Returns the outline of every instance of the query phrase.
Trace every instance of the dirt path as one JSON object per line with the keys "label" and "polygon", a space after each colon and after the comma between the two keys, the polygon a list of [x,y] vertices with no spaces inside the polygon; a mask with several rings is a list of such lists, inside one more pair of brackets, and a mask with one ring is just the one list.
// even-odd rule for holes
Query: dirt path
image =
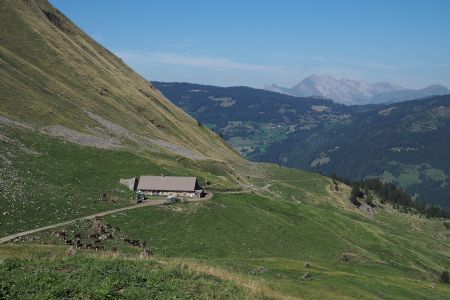
{"label": "dirt path", "polygon": [[[80,220],[86,220],[91,219],[97,217],[108,215],[123,211],[130,210],[142,207],[162,205],[165,200],[151,200],[138,204],[126,207],[114,209],[106,211],[93,214],[88,216],[82,217],[67,221],[46,226],[26,231],[14,234],[0,238],[0,244],[10,241],[16,238],[43,231],[50,229],[55,228],[74,223]],[[212,198],[212,193],[208,193],[211,195],[208,197],[197,199],[188,200],[187,202],[199,202],[208,200]]]}

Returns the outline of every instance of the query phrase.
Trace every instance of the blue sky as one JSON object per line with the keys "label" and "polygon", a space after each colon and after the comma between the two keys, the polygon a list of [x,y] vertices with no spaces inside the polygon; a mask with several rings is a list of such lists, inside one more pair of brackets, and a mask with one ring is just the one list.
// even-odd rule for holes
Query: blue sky
{"label": "blue sky", "polygon": [[211,1],[194,0],[190,1],[102,0],[49,0],[59,9],[95,39],[115,53],[142,75],[150,80],[195,82],[225,86],[234,85],[245,85],[257,87],[272,83],[290,87],[312,73],[324,74],[371,81],[385,81],[413,88],[439,83],[450,87],[450,1],[431,0],[427,1],[405,0],[376,1],[364,0],[267,1],[261,0],[233,1]]}

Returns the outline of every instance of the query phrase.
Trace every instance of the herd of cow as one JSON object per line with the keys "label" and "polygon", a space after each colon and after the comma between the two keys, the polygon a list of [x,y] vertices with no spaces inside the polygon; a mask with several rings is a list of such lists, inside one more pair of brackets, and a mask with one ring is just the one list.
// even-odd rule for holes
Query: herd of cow
{"label": "herd of cow", "polygon": [[53,232],[53,235],[63,240],[64,244],[80,249],[91,249],[96,251],[109,250],[113,252],[117,252],[117,246],[111,246],[108,250],[105,246],[103,242],[107,240],[112,240],[121,241],[128,246],[142,249],[143,253],[147,256],[151,255],[152,251],[146,241],[142,241],[137,239],[131,239],[123,236],[120,232],[120,228],[116,226],[112,227],[109,223],[103,223],[102,217],[96,217],[90,220],[90,227],[88,233],[87,238],[83,238],[82,233],[76,233],[71,237],[67,230],[60,230],[56,232]]}

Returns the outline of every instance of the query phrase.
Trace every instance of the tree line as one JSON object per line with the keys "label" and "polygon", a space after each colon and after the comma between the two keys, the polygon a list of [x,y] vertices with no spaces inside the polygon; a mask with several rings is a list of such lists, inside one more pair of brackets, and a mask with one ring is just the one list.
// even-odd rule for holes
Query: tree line
{"label": "tree line", "polygon": [[407,213],[419,213],[424,215],[428,218],[445,218],[450,219],[450,211],[435,205],[429,205],[417,199],[415,199],[408,194],[401,188],[397,187],[394,183],[388,182],[384,182],[379,179],[375,178],[366,179],[357,181],[353,181],[346,178],[342,178],[334,174],[332,176],[333,181],[338,181],[343,183],[352,187],[352,190],[350,200],[353,204],[359,207],[361,204],[360,199],[366,198],[366,204],[373,206],[372,197],[370,194],[369,190],[375,193],[379,197],[382,204],[387,203],[392,204],[394,208]]}

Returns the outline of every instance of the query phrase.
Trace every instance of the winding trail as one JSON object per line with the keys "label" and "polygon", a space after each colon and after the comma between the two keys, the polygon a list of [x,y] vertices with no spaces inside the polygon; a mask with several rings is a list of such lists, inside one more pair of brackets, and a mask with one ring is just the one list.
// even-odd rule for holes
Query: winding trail
{"label": "winding trail", "polygon": [[[130,210],[142,207],[162,205],[165,200],[151,200],[138,204],[121,208],[114,209],[102,212],[97,213],[87,216],[74,219],[67,221],[54,224],[42,227],[37,228],[30,230],[17,233],[0,238],[0,244],[5,243],[19,237],[21,237],[43,231],[50,229],[59,227],[74,223],[81,220],[87,220],[107,215],[113,214],[119,212]],[[201,202],[206,201],[212,198],[212,193],[208,192],[207,196],[203,198],[197,199],[188,200],[187,203],[196,202]]]}

